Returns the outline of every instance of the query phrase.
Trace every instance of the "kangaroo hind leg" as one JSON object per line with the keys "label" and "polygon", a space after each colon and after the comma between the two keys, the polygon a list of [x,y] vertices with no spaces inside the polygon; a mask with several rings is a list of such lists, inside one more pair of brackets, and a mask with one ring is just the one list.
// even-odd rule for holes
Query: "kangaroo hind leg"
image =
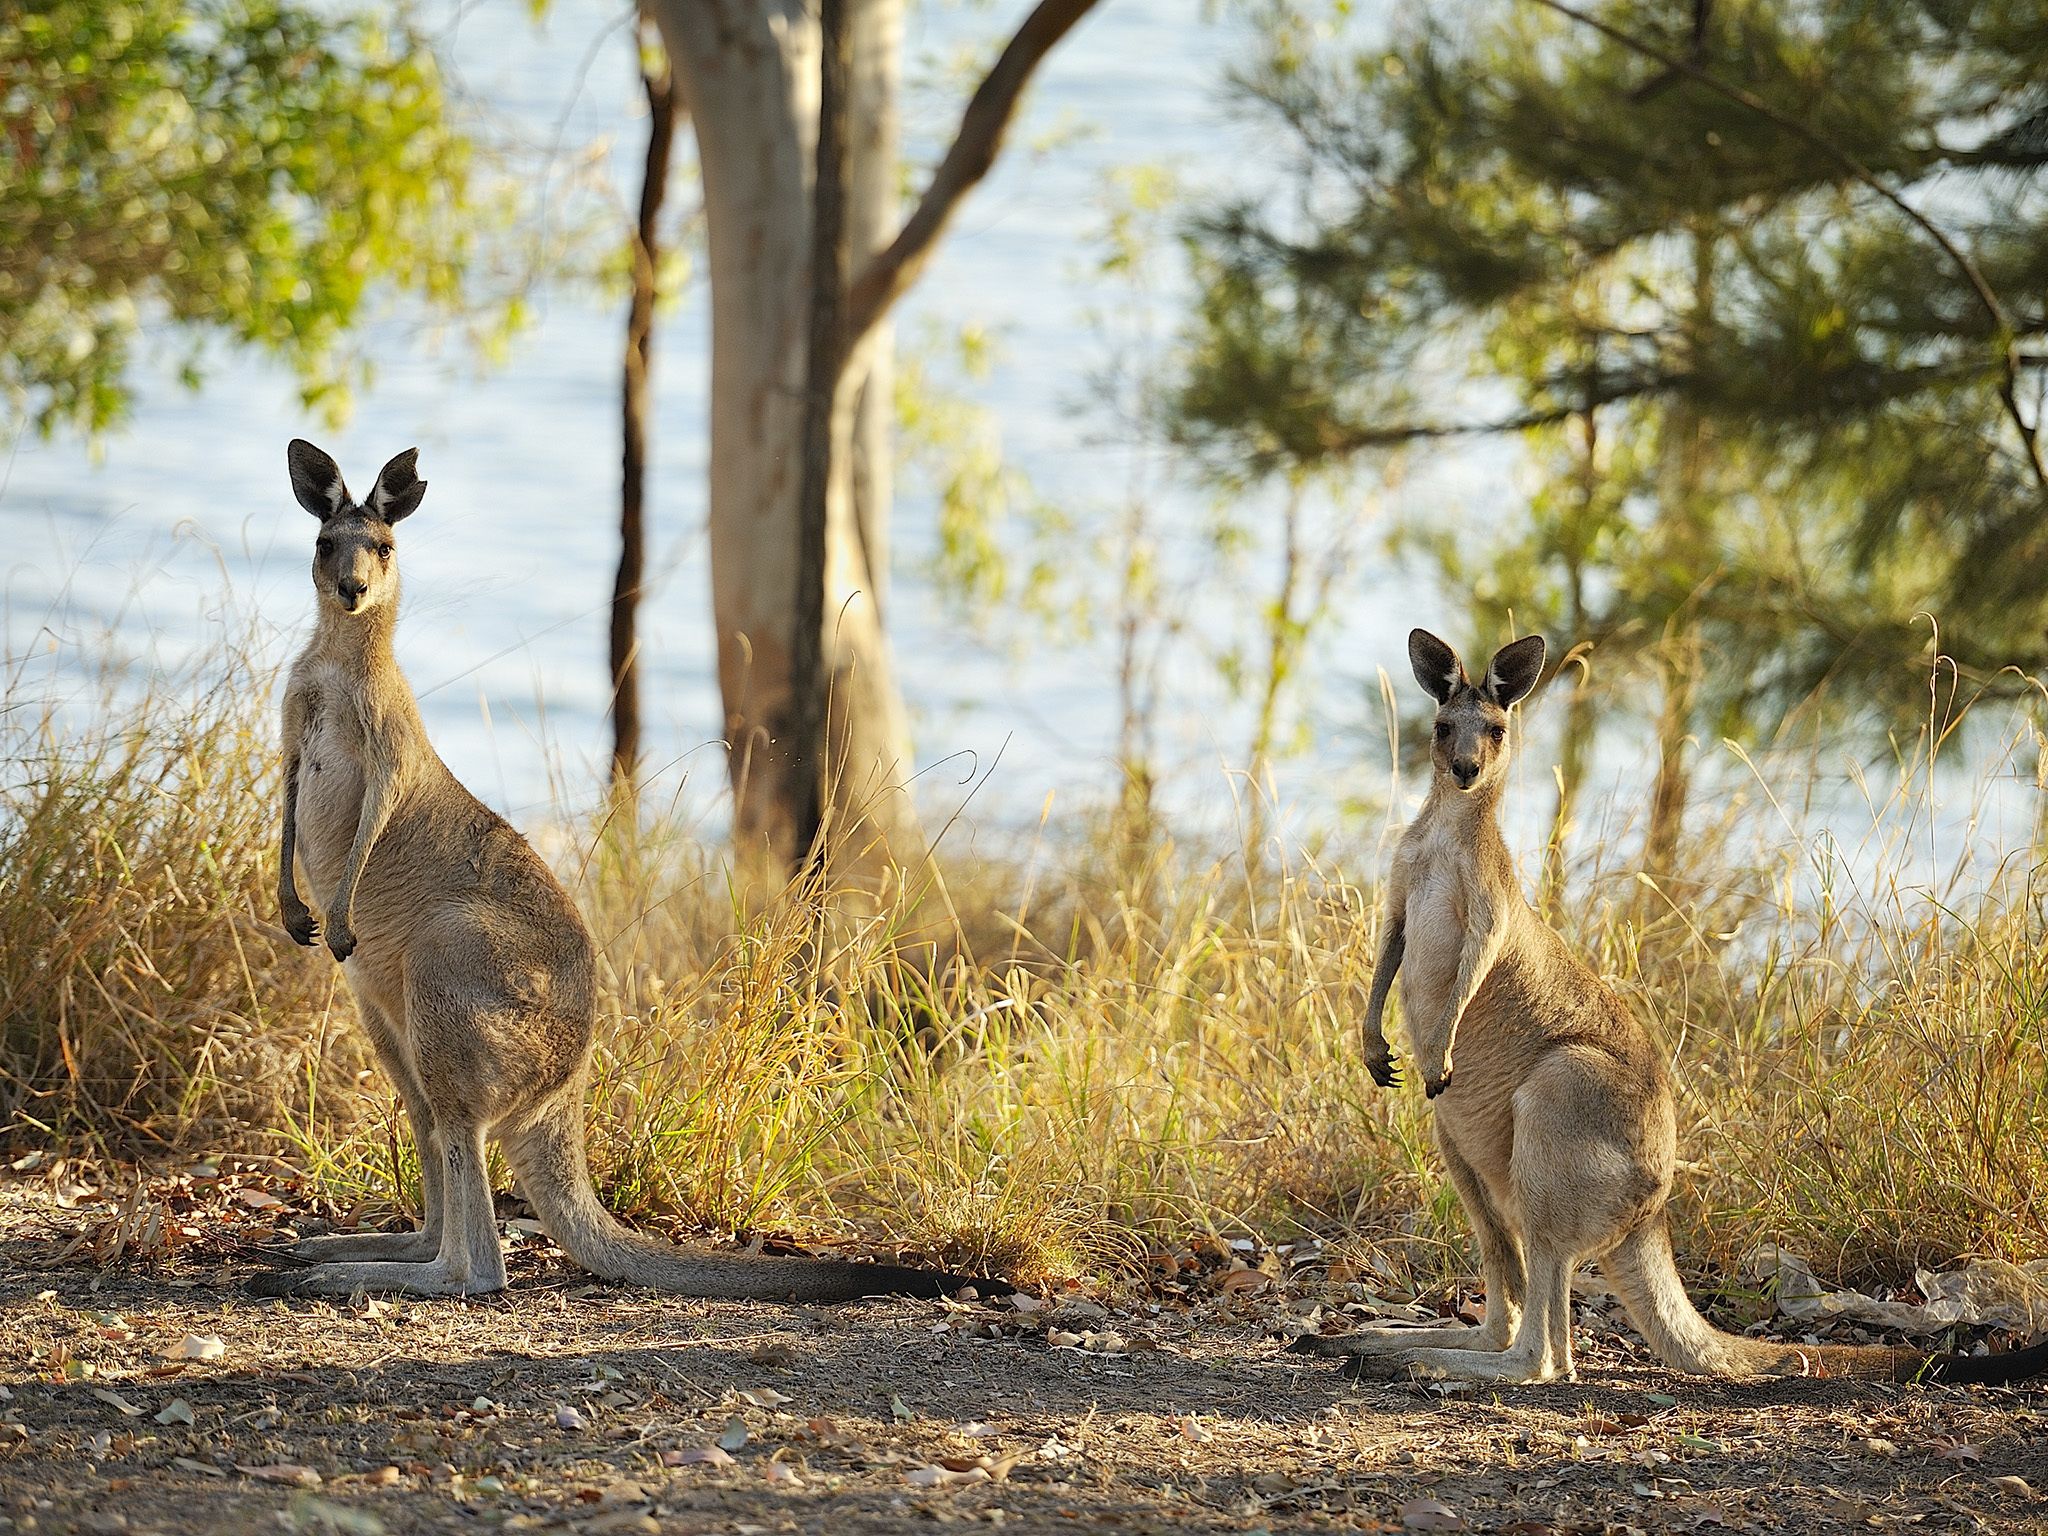
{"label": "kangaroo hind leg", "polygon": [[1520,1240],[1495,1206],[1479,1176],[1445,1136],[1438,1139],[1450,1176],[1471,1224],[1480,1253],[1486,1298],[1486,1315],[1482,1324],[1419,1327],[1380,1324],[1335,1336],[1306,1335],[1291,1346],[1296,1352],[1347,1357],[1397,1353],[1425,1346],[1485,1351],[1504,1350],[1515,1336],[1527,1287],[1526,1267]]}
{"label": "kangaroo hind leg", "polygon": [[1526,1302],[1513,1338],[1505,1349],[1412,1347],[1359,1357],[1350,1368],[1354,1375],[1382,1379],[1410,1375],[1423,1378],[1508,1383],[1535,1383],[1572,1378],[1573,1368],[1570,1352],[1570,1282],[1577,1256],[1567,1249],[1541,1245],[1528,1253]]}
{"label": "kangaroo hind leg", "polygon": [[388,1261],[426,1263],[440,1251],[443,1216],[442,1167],[443,1159],[431,1104],[412,1066],[403,1042],[387,1015],[373,1004],[359,998],[359,1013],[376,1049],[378,1064],[397,1090],[411,1127],[419,1167],[422,1225],[411,1233],[340,1233],[303,1239],[290,1250],[296,1258],[312,1261]]}
{"label": "kangaroo hind leg", "polygon": [[407,1019],[422,1099],[432,1117],[437,1155],[440,1216],[437,1249],[426,1261],[346,1260],[319,1263],[300,1272],[256,1277],[257,1294],[345,1296],[359,1290],[431,1295],[473,1295],[498,1291],[505,1285],[505,1264],[499,1243],[486,1162],[486,1132],[502,1105],[493,1102],[488,1043],[519,1027],[518,1019],[479,1015],[460,995],[416,982],[408,988]]}

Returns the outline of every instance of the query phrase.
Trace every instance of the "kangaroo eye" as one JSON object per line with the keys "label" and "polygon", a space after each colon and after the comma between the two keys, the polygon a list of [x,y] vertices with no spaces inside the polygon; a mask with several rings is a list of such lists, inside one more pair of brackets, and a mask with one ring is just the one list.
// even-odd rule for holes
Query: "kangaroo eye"
{"label": "kangaroo eye", "polygon": [[382,543],[377,548],[377,554],[381,560],[388,560],[391,556],[393,552],[393,546],[388,543]]}
{"label": "kangaroo eye", "polygon": [[1438,740],[1448,740],[1452,734],[1452,727],[1448,721],[1438,721],[1435,725],[1435,735]]}
{"label": "kangaroo eye", "polygon": [[330,539],[322,538],[316,541],[316,553],[323,559],[332,553],[332,543]]}
{"label": "kangaroo eye", "polygon": [[1506,733],[1505,728],[1499,725],[1495,725],[1489,728],[1489,735],[1494,742],[1498,743],[1504,740]]}

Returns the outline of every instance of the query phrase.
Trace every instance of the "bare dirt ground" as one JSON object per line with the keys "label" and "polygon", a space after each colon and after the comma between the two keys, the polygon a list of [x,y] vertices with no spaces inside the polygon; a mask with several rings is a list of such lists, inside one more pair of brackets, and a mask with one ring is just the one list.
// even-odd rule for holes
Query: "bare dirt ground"
{"label": "bare dirt ground", "polygon": [[[1577,1384],[1471,1393],[1347,1383],[1326,1362],[1279,1353],[1275,1315],[1304,1310],[1300,1286],[1247,1282],[1105,1307],[1071,1296],[1025,1312],[1010,1303],[872,1303],[830,1310],[682,1300],[594,1285],[538,1241],[518,1246],[507,1293],[476,1301],[261,1302],[238,1291],[255,1264],[237,1244],[289,1229],[295,1212],[255,1194],[172,1211],[183,1241],[137,1263],[147,1235],[133,1202],[123,1225],[40,1179],[0,1183],[0,1532],[492,1532],[858,1533],[983,1526],[1038,1531],[1474,1530],[1507,1533],[1669,1531],[2048,1531],[2048,1391],[1873,1386],[1801,1379],[1741,1388],[1673,1376],[1589,1305]],[[116,1233],[124,1254],[101,1267]]]}

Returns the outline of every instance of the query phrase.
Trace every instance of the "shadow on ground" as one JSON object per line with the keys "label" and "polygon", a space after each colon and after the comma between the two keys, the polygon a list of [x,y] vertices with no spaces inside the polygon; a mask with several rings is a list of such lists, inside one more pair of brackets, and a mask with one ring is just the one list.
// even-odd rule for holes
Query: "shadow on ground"
{"label": "shadow on ground", "polygon": [[[1002,1308],[885,1302],[831,1310],[688,1301],[589,1285],[564,1269],[485,1301],[253,1302],[234,1289],[247,1270],[222,1266],[159,1274],[37,1267],[48,1245],[15,1241],[0,1289],[0,1530],[116,1532],[525,1530],[868,1533],[960,1524],[1035,1530],[1463,1529],[1515,1532],[1888,1529],[2048,1531],[2048,1509],[2010,1479],[2048,1485],[2048,1394],[1790,1380],[1743,1388],[1671,1376],[1621,1340],[1593,1340],[1580,1383],[1462,1395],[1346,1383],[1327,1362],[1284,1354],[1259,1329],[1152,1315],[1131,1328],[1161,1347],[1119,1357],[1049,1346],[1043,1336],[986,1338]],[[180,1363],[162,1358],[190,1334],[223,1342],[218,1360]]]}

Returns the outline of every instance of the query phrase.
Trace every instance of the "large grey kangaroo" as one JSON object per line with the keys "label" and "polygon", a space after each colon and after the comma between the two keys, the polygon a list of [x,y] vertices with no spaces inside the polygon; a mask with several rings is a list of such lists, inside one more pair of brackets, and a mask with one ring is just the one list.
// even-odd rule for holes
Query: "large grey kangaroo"
{"label": "large grey kangaroo", "polygon": [[[843,1300],[885,1291],[934,1296],[989,1282],[901,1267],[799,1258],[721,1256],[684,1250],[630,1233],[598,1204],[585,1159],[583,1103],[594,1023],[593,942],[571,898],[524,839],[462,786],[434,751],[392,649],[399,588],[393,527],[417,508],[425,491],[412,449],[386,463],[364,503],[354,503],[332,458],[300,439],[287,451],[291,483],[299,503],[320,521],[312,571],[319,613],[312,637],[293,665],[283,703],[284,803],[279,899],[285,929],[302,946],[324,939],[343,969],[382,1067],[402,1097],[419,1151],[425,1225],[413,1234],[315,1236],[292,1250],[311,1267],[256,1275],[251,1288],[264,1295],[346,1295],[361,1287],[435,1295],[494,1292],[506,1283],[485,1164],[486,1138],[496,1138],[547,1232],[580,1264],[602,1276],[696,1297]],[[296,887],[301,867],[324,908],[317,921]]]}
{"label": "large grey kangaroo", "polygon": [[1509,757],[1509,709],[1535,686],[1544,663],[1545,641],[1531,635],[1500,649],[1476,684],[1446,643],[1418,628],[1408,638],[1414,676],[1438,705],[1433,731],[1431,790],[1399,842],[1385,890],[1383,935],[1363,1028],[1368,1069],[1383,1088],[1398,1078],[1382,1017],[1395,972],[1401,972],[1403,1017],[1433,1112],[1440,1153],[1478,1241],[1486,1293],[1485,1322],[1475,1327],[1381,1328],[1295,1341],[1299,1351],[1354,1356],[1353,1373],[1527,1383],[1573,1377],[1569,1285],[1578,1263],[1597,1258],[1655,1354],[1677,1369],[1725,1378],[1804,1374],[1985,1382],[2010,1381],[2048,1370],[2048,1343],[1978,1358],[1861,1346],[1795,1347],[1732,1335],[1712,1327],[1688,1300],[1672,1256],[1666,1210],[1676,1162],[1676,1111],[1661,1052],[1619,999],[1524,901],[1498,819]]}

